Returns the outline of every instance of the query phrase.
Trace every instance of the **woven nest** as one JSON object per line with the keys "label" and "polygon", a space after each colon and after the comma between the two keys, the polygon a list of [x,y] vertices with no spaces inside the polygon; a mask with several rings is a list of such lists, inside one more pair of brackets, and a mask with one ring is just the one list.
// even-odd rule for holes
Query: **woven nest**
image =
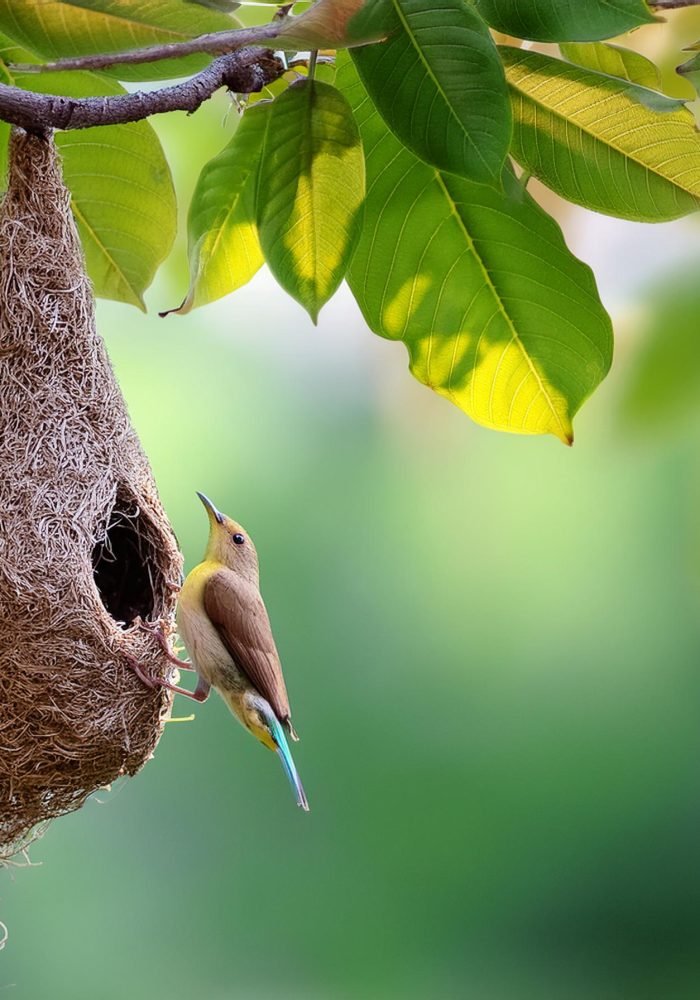
{"label": "woven nest", "polygon": [[11,142],[8,189],[0,210],[0,643],[0,859],[6,859],[25,846],[40,823],[79,807],[88,795],[122,775],[133,775],[152,755],[171,704],[169,691],[144,687],[127,664],[134,656],[148,673],[168,676],[168,663],[157,642],[137,625],[137,618],[162,621],[169,632],[182,570],[179,551],[95,324],[94,303],[53,140],[14,131]]}

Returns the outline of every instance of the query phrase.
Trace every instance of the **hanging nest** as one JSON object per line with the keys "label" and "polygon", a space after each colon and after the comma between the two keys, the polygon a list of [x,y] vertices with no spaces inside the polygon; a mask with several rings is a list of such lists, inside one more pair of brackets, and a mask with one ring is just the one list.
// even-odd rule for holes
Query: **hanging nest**
{"label": "hanging nest", "polygon": [[134,775],[153,754],[172,701],[168,690],[146,688],[127,664],[130,655],[151,675],[168,676],[168,663],[156,640],[136,624],[137,619],[161,620],[169,633],[182,566],[178,548],[95,324],[94,302],[53,139],[14,131],[11,139],[8,189],[0,210],[0,699],[0,860],[9,858],[28,843],[38,824],[79,807],[88,795],[122,775]]}

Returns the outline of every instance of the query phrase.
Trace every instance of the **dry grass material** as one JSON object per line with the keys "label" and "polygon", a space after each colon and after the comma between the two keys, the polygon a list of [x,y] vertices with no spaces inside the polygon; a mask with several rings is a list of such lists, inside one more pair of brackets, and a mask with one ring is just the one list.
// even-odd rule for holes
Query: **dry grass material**
{"label": "dry grass material", "polygon": [[156,641],[134,623],[137,618],[163,621],[166,634],[170,631],[182,566],[177,544],[160,502],[150,469],[132,426],[95,323],[94,301],[53,141],[16,130],[11,141],[8,190],[0,209],[0,860],[21,851],[44,821],[80,807],[88,795],[122,775],[134,775],[152,755],[171,705],[170,692],[144,687],[127,664],[127,656],[135,657],[149,674],[167,677],[170,667]]}

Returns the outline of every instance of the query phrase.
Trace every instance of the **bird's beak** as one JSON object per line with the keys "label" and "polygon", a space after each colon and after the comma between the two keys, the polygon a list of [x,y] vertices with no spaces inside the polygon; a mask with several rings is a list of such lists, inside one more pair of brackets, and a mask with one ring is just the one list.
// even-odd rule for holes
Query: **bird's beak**
{"label": "bird's beak", "polygon": [[224,523],[224,517],[209,499],[206,495],[197,491],[197,495],[203,504],[210,517],[214,519],[217,523],[222,524]]}

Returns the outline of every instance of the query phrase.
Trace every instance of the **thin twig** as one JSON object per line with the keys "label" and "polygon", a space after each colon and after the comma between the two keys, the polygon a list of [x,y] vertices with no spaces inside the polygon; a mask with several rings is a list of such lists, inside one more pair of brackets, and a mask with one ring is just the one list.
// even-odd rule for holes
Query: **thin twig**
{"label": "thin twig", "polygon": [[678,9],[696,6],[700,6],[700,0],[650,0],[650,8],[661,11],[666,10]]}
{"label": "thin twig", "polygon": [[9,67],[15,72],[30,73],[39,73],[74,70],[100,70],[118,65],[141,64],[184,57],[195,54],[224,55],[248,46],[264,44],[275,39],[285,27],[279,19],[260,26],[206,34],[181,42],[160,44],[136,49],[66,58],[40,64],[13,64]]}
{"label": "thin twig", "polygon": [[0,120],[19,126],[30,132],[44,132],[51,129],[70,130],[140,121],[153,115],[174,111],[194,112],[219,89],[224,86],[236,93],[256,93],[283,74],[284,66],[268,49],[248,48],[219,57],[209,67],[188,80],[153,91],[87,98],[67,98],[26,91],[0,83]]}

